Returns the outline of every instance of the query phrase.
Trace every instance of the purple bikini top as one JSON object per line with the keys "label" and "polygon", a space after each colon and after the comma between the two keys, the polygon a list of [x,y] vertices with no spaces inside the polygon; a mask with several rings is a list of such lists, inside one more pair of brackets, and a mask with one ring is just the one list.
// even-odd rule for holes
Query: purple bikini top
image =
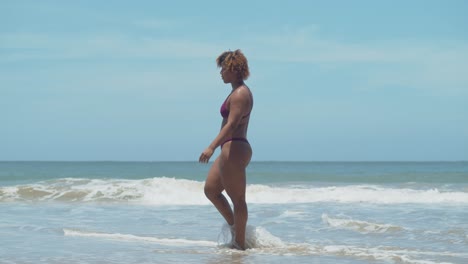
{"label": "purple bikini top", "polygon": [[227,118],[229,115],[229,111],[226,106],[227,101],[227,97],[226,99],[223,104],[222,104],[220,109],[220,113],[223,118]]}
{"label": "purple bikini top", "polygon": [[[230,94],[225,100],[221,106],[220,111],[221,116],[225,119],[228,118],[229,114],[230,111],[228,110],[226,105],[227,103],[227,101],[230,96]],[[248,113],[248,114],[242,117],[242,119],[247,117],[249,116],[251,112]]]}

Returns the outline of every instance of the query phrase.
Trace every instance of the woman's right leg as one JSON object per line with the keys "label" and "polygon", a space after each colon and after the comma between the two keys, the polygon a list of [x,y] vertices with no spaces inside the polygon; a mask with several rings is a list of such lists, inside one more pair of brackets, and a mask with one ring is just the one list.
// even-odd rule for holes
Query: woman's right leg
{"label": "woman's right leg", "polygon": [[206,196],[213,204],[224,218],[229,225],[234,225],[234,217],[233,212],[229,203],[225,197],[222,193],[224,189],[221,179],[221,174],[220,163],[219,158],[217,158],[210,169],[210,170],[206,179],[204,188],[204,192]]}
{"label": "woman's right leg", "polygon": [[223,167],[222,165],[221,181],[234,206],[234,217],[235,239],[238,249],[245,249],[245,233],[248,216],[248,211],[245,197],[246,191],[246,168],[248,165],[252,156],[252,150],[249,144],[242,142],[229,142],[224,145],[220,156]]}

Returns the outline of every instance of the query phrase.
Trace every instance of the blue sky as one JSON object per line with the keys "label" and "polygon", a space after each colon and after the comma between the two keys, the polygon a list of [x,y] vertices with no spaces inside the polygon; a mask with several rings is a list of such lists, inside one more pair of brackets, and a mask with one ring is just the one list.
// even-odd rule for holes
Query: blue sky
{"label": "blue sky", "polygon": [[256,97],[249,130],[249,139],[254,150],[253,160],[342,161],[409,161],[468,160],[468,1],[418,1],[74,1],[0,1],[0,160],[73,160],[184,161],[197,160],[200,153],[218,133],[221,120],[218,109],[231,87],[222,83],[214,60],[224,50],[241,48],[249,60],[252,75],[247,82]]}

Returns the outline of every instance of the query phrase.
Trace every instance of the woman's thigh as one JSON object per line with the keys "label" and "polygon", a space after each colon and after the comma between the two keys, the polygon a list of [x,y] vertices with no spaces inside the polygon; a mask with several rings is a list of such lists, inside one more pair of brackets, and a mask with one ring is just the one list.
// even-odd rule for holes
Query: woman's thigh
{"label": "woman's thigh", "polygon": [[205,193],[208,192],[213,194],[217,194],[221,193],[224,189],[221,177],[221,175],[220,158],[218,157],[214,162],[211,167],[208,173],[205,183]]}
{"label": "woman's thigh", "polygon": [[246,179],[246,168],[250,161],[252,155],[252,151],[249,144],[242,142],[229,142],[224,145],[220,156],[221,160],[221,177],[224,188],[231,199],[245,199]]}

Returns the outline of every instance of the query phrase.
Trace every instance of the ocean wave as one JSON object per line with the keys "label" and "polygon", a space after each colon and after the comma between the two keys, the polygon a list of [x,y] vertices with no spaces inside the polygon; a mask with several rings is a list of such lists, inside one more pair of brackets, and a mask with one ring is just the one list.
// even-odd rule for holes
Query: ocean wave
{"label": "ocean wave", "polygon": [[322,221],[331,227],[341,229],[345,229],[354,231],[362,233],[376,233],[395,232],[404,230],[403,227],[387,224],[376,223],[365,221],[348,218],[331,217],[326,214],[322,214]]}
{"label": "ocean wave", "polygon": [[[205,197],[203,191],[204,182],[173,178],[159,177],[137,180],[109,179],[88,179],[66,178],[22,185],[0,187],[0,202],[32,201],[30,202],[45,201],[84,202],[135,203],[153,205],[208,205],[209,201]],[[279,187],[257,184],[247,185],[247,199],[249,203],[268,204],[311,203],[323,202],[346,203],[403,204],[407,203],[424,204],[468,204],[468,192],[456,191],[441,191],[437,189],[418,189],[400,188],[372,185],[355,185],[322,187],[306,186],[286,186]]]}

